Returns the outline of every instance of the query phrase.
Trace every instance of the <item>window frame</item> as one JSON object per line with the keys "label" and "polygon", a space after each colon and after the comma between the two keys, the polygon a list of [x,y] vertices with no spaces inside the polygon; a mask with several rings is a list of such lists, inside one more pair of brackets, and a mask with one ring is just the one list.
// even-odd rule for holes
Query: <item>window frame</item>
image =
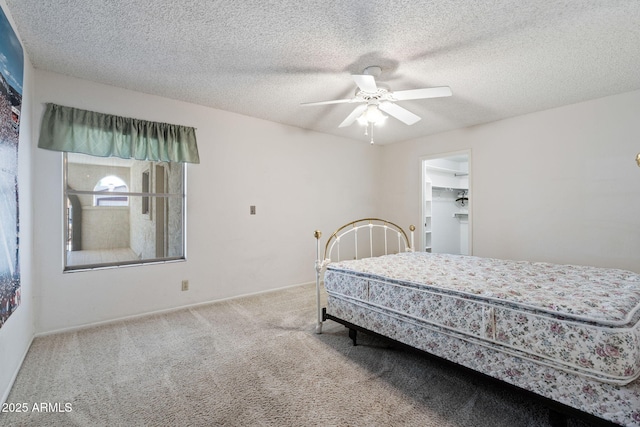
{"label": "window frame", "polygon": [[[151,167],[142,171],[141,176],[141,182],[142,192],[150,192],[151,186],[150,188],[151,180]],[[141,214],[146,216],[147,218],[151,219],[151,208],[150,197],[144,195],[141,201]]]}
{"label": "window frame", "polygon": [[[151,187],[148,193],[136,192],[121,192],[117,194],[129,197],[129,203],[132,197],[147,197],[150,201],[158,197],[163,197],[167,199],[180,197],[182,217],[181,226],[181,237],[180,241],[182,249],[182,255],[170,257],[140,259],[128,261],[122,261],[93,264],[88,264],[68,265],[68,252],[67,247],[70,223],[69,220],[69,210],[67,206],[68,195],[95,195],[100,193],[98,192],[85,190],[70,190],[68,184],[68,169],[69,161],[67,152],[63,152],[62,160],[63,176],[62,184],[63,214],[63,236],[62,240],[63,258],[62,256],[63,273],[68,273],[106,269],[170,263],[186,261],[187,257],[187,171],[187,163],[177,163],[182,169],[182,193],[154,193]],[[99,159],[101,157],[85,154],[81,155],[93,157]],[[167,163],[161,162],[149,161],[155,164]],[[150,218],[150,214],[144,215],[148,219]],[[135,162],[140,162],[140,160],[130,159]],[[131,208],[131,202],[128,207]],[[109,206],[103,206],[105,209]]]}

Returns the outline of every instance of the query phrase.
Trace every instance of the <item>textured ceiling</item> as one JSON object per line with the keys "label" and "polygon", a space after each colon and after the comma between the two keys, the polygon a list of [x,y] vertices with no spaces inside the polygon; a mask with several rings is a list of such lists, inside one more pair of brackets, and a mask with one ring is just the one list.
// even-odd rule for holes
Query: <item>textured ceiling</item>
{"label": "textured ceiling", "polygon": [[640,89],[640,0],[431,0],[427,1],[349,0],[340,1],[268,0],[221,1],[201,0],[5,0],[34,67],[146,93],[195,103],[308,129],[368,141],[358,123],[339,130],[338,126],[354,107],[353,103],[300,108],[300,103],[352,97],[356,87],[349,74],[361,74],[366,66],[377,65],[383,69],[378,80],[397,90],[449,85],[454,95],[448,98],[403,101],[398,104],[423,118],[411,127],[391,118],[376,133],[376,143],[390,143],[623,92]]}

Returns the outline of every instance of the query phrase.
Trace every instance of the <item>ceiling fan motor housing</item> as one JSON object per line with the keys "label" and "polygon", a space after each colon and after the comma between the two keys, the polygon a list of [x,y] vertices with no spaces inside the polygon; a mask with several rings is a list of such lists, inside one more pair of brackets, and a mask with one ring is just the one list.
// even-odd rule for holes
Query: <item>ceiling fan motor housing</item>
{"label": "ceiling fan motor housing", "polygon": [[364,69],[363,72],[364,75],[370,75],[374,77],[378,77],[381,75],[382,71],[381,67],[377,66],[369,66]]}

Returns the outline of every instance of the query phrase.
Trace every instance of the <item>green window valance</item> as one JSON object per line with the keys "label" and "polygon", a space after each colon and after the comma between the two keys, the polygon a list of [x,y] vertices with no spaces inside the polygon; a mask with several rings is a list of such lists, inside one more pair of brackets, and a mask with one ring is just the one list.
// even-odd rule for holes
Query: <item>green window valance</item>
{"label": "green window valance", "polygon": [[195,128],[164,123],[153,122],[111,115],[48,103],[43,117],[38,147],[51,150],[86,154],[102,157],[115,157],[154,161],[200,163],[195,132]]}

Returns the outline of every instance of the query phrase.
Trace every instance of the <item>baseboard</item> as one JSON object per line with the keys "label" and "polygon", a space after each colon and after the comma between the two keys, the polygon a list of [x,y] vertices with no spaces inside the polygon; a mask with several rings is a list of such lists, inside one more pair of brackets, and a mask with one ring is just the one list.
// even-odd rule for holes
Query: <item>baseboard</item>
{"label": "baseboard", "polygon": [[315,285],[315,282],[306,282],[308,283],[297,284],[256,292],[238,295],[236,296],[201,302],[165,309],[117,318],[65,328],[58,329],[46,332],[36,333],[34,337],[40,337],[75,331],[112,324],[117,322],[133,320],[150,316],[169,313],[186,309],[198,307],[236,299],[259,295],[275,292],[297,287]]}
{"label": "baseboard", "polygon": [[11,391],[20,370],[23,364],[27,354],[35,338],[33,334],[29,343],[26,347],[25,351],[24,351],[19,363],[14,372],[11,379],[8,384],[7,389],[3,393],[2,397],[0,399],[0,405],[3,405],[6,401]]}

